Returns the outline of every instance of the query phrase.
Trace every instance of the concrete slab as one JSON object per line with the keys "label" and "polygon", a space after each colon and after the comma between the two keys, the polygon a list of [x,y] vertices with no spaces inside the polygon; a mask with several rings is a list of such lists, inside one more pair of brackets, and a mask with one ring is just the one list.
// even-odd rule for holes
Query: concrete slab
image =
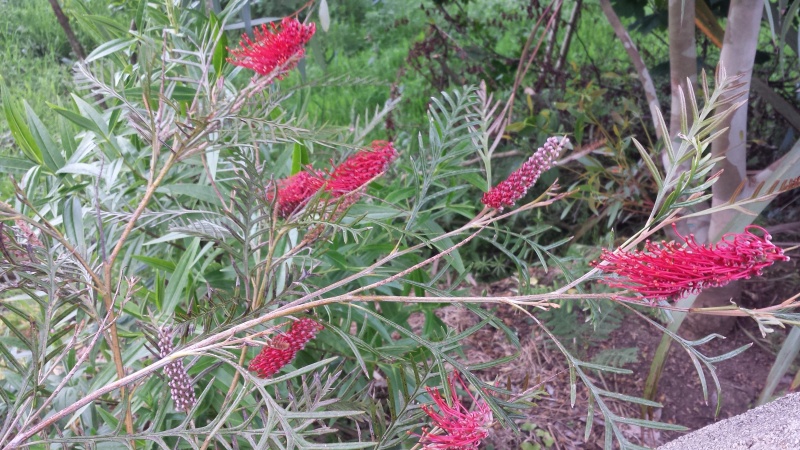
{"label": "concrete slab", "polygon": [[710,425],[683,436],[658,448],[658,450],[800,450],[800,393],[793,393],[742,414]]}

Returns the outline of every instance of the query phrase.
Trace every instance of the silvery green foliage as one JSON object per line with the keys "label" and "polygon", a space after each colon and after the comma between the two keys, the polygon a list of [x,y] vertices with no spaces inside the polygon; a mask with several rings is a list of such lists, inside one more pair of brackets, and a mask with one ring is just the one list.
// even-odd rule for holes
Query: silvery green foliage
{"label": "silvery green foliage", "polygon": [[[77,67],[74,106],[53,108],[64,118],[58,125],[44,124],[32,112],[3,99],[12,132],[27,158],[12,205],[0,204],[0,221],[21,220],[37,239],[20,239],[22,230],[0,226],[0,285],[5,333],[0,339],[4,376],[0,383],[0,450],[26,444],[163,448],[409,448],[425,419],[418,403],[427,401],[425,386],[439,388],[454,370],[479,392],[500,425],[513,428],[517,412],[530,407],[535,391],[511,392],[502,381],[484,382],[474,372],[515,361],[516,355],[475,365],[464,360],[461,342],[483,327],[495,327],[517,348],[520,337],[487,309],[470,302],[505,302],[485,295],[466,302],[458,289],[469,273],[460,247],[476,237],[490,243],[518,266],[522,278],[528,275],[527,259],[561,267],[568,281],[579,277],[549,251],[567,240],[542,244],[537,239],[547,229],[535,223],[522,234],[503,229],[492,215],[482,215],[474,186],[489,185],[470,157],[489,163],[502,126],[484,90],[469,87],[432,98],[426,132],[397,139],[403,162],[366,188],[361,199],[340,215],[335,200],[318,193],[290,222],[278,219],[267,189],[309,163],[318,169],[368,145],[366,139],[398,101],[390,101],[343,128],[318,126],[298,99],[317,86],[276,84],[267,77],[253,78],[225,64],[224,26],[246,2],[238,0],[210,20],[192,10],[140,1],[137,33],[120,32],[99,21],[96,26],[114,36]],[[701,111],[690,97],[696,127],[685,130],[685,145],[669,150],[674,162],[692,161],[690,175],[654,173],[660,184],[658,218],[707,186],[711,160],[705,155],[719,92],[732,86],[722,76]],[[625,369],[579,360],[530,310],[530,316],[563,354],[569,370],[573,403],[579,380],[590,392],[587,435],[596,410],[604,416],[607,446],[635,447],[622,432],[622,424],[670,430],[676,426],[618,416],[608,405],[608,399],[655,407],[659,404],[609,391],[598,385],[590,372],[626,373]],[[309,315],[326,326],[289,365],[269,379],[257,378],[246,364],[290,320]],[[434,313],[438,305],[459,302],[477,321],[465,330],[449,330]],[[694,348],[703,342],[675,339],[713,375],[713,364],[735,353],[711,358]],[[445,230],[454,215],[468,223]],[[422,326],[410,326],[412,312],[424,318]],[[517,298],[519,308],[538,304]]]}

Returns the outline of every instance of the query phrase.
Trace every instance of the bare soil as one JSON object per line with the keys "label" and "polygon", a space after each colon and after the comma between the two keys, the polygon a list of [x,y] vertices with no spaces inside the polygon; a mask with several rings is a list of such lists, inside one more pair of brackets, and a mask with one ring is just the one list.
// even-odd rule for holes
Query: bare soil
{"label": "bare soil", "polygon": [[[549,343],[541,329],[529,316],[507,305],[496,308],[496,316],[516,332],[522,345],[519,349],[508,343],[502,331],[487,327],[470,336],[463,345],[469,363],[485,362],[510,355],[519,354],[513,363],[478,373],[487,381],[499,382],[517,392],[539,387],[543,393],[535,407],[523,412],[517,422],[523,430],[521,434],[497,427],[485,444],[486,449],[548,448],[559,449],[588,449],[603,448],[603,417],[596,411],[588,441],[584,437],[588,402],[586,389],[579,382],[576,405],[572,408],[569,397],[569,377],[565,359],[557,349]],[[705,355],[717,356],[745,345],[752,345],[744,354],[717,364],[716,369],[722,392],[719,415],[715,415],[717,396],[712,378],[706,373],[709,390],[708,402],[704,398],[698,374],[686,351],[677,344],[673,344],[659,386],[658,400],[664,407],[653,412],[656,420],[686,426],[690,431],[739,414],[753,408],[786,333],[781,327],[763,339],[755,322],[748,318],[739,318],[733,330],[725,339],[715,339],[700,348]],[[662,335],[661,331],[631,313],[608,339],[587,349],[588,359],[604,349],[638,347],[638,361],[624,366],[634,372],[628,375],[590,373],[595,384],[611,391],[641,397],[653,355]],[[752,308],[776,304],[792,296],[799,289],[797,257],[792,262],[770,272],[758,280],[749,280],[743,284],[742,306]],[[625,424],[623,428],[630,441],[648,447],[656,447],[678,437],[683,433],[646,430]],[[461,331],[477,322],[474,316],[461,307],[451,306],[441,310],[439,315],[451,327]],[[495,296],[507,296],[516,294],[516,283],[512,280],[502,280],[495,283],[475,287],[476,292],[483,291]],[[617,415],[641,419],[642,413],[638,405],[612,400],[607,400]],[[791,378],[787,376],[778,391],[785,392]],[[525,441],[531,445],[523,447]]]}

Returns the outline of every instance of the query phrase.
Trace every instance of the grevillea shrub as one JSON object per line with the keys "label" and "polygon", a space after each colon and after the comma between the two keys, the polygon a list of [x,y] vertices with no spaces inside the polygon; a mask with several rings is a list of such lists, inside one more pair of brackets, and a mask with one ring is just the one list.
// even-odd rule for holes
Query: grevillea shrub
{"label": "grevillea shrub", "polygon": [[[693,127],[674,150],[674,161],[692,161],[688,175],[646,164],[660,188],[650,221],[617,248],[586,255],[585,262],[559,258],[557,242],[545,242],[537,232],[522,236],[505,228],[513,215],[535,222],[536,212],[570,197],[570,190],[542,183],[540,175],[560,163],[573,145],[568,129],[523,152],[521,166],[507,177],[491,177],[494,146],[504,135],[504,108],[482,87],[466,87],[431,99],[427,128],[387,141],[379,125],[397,102],[391,101],[344,129],[320,128],[326,117],[310,117],[298,97],[314,94],[314,84],[297,86],[294,69],[316,29],[309,19],[291,18],[260,28],[236,48],[226,50],[222,31],[241,3],[233,1],[219,17],[206,20],[194,10],[162,12],[148,2],[130,47],[125,47],[127,32],[77,68],[74,106],[53,108],[64,118],[59,125],[45,124],[13,98],[4,98],[4,111],[25,159],[13,160],[15,196],[0,203],[0,304],[2,308],[0,449],[101,446],[109,448],[479,448],[499,427],[515,428],[515,412],[530,407],[537,394],[475,373],[519,360],[469,361],[459,344],[483,325],[507,330],[513,344],[519,338],[483,304],[507,303],[528,315],[565,359],[573,397],[580,382],[605,423],[609,442],[632,446],[620,425],[676,430],[676,425],[622,417],[607,402],[654,403],[608,391],[589,370],[619,373],[619,369],[581,361],[537,317],[570,302],[596,308],[634,303],[640,308],[658,308],[679,297],[731,279],[752,276],[786,257],[763,230],[751,226],[703,246],[687,235],[678,242],[639,245],[688,214],[682,207],[699,199],[715,179],[711,170],[717,161],[705,154],[714,127]],[[560,267],[554,285],[534,291],[523,282],[513,297],[472,296],[461,287],[471,268],[465,245],[474,240],[489,242],[528,274],[527,258],[544,267]],[[720,72],[705,104],[696,106],[697,124],[710,124],[737,106],[723,99],[738,86]],[[480,324],[462,331],[448,329],[436,315],[437,307],[460,303]],[[762,326],[788,320],[784,310],[732,310],[725,312],[756,318]],[[716,360],[700,353],[696,342],[675,336],[676,342],[713,371]],[[412,328],[412,312],[425,322]],[[137,64],[121,54],[135,51]],[[774,187],[756,201],[780,192]]]}

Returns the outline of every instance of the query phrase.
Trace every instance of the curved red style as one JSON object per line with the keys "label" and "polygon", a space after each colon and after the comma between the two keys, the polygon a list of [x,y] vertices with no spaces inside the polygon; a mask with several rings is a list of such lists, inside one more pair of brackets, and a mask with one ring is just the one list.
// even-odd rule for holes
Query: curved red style
{"label": "curved red style", "polygon": [[[477,450],[481,441],[489,435],[488,431],[494,421],[492,412],[488,405],[482,400],[477,400],[472,394],[455,371],[449,378],[450,395],[454,404],[449,406],[439,391],[425,387],[440,412],[436,412],[432,405],[421,405],[421,409],[430,417],[436,427],[440,428],[445,434],[434,434],[424,427],[420,442],[426,450]],[[460,383],[466,390],[472,401],[474,410],[470,411],[461,403],[456,391],[456,382]]]}
{"label": "curved red style", "polygon": [[[680,235],[673,223],[673,228],[683,243],[673,241],[657,243],[646,242],[644,251],[611,251],[604,249],[601,258],[606,264],[592,263],[604,272],[617,274],[622,278],[607,278],[600,281],[610,286],[634,291],[651,300],[677,300],[689,294],[695,294],[705,288],[724,286],[733,280],[742,279],[761,274],[762,270],[777,261],[788,261],[782,249],[771,243],[771,236],[760,226],[748,226],[743,233],[727,233],[717,244],[699,245],[691,234],[685,237]],[[757,229],[763,236],[752,233]]]}
{"label": "curved red style", "polygon": [[247,34],[243,34],[240,43],[240,48],[228,50],[232,56],[227,59],[232,64],[250,69],[261,75],[271,75],[276,69],[280,72],[275,77],[280,80],[292,69],[296,66],[298,60],[304,56],[305,52],[304,47],[315,33],[315,24],[311,23],[307,25],[300,23],[297,19],[287,17],[282,20],[280,25],[270,24],[262,24],[261,28],[254,28],[255,40],[251,40]]}

